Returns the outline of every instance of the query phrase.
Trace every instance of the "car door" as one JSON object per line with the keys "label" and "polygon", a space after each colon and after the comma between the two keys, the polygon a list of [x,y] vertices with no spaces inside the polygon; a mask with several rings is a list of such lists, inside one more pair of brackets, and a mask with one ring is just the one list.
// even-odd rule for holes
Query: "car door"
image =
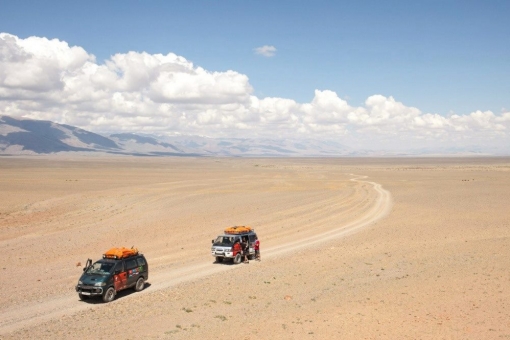
{"label": "car door", "polygon": [[116,291],[119,291],[127,287],[127,272],[125,269],[124,261],[121,260],[116,263],[114,270],[114,287]]}
{"label": "car door", "polygon": [[127,273],[127,287],[129,287],[133,286],[136,282],[139,276],[139,271],[137,262],[135,257],[132,257],[125,260],[126,269]]}
{"label": "car door", "polygon": [[250,247],[249,252],[250,254],[254,254],[255,253],[254,246],[256,239],[256,234],[250,234],[249,237],[249,243]]}
{"label": "car door", "polygon": [[148,265],[144,257],[142,256],[138,256],[137,259],[138,269],[140,274],[145,276],[145,279],[148,280]]}

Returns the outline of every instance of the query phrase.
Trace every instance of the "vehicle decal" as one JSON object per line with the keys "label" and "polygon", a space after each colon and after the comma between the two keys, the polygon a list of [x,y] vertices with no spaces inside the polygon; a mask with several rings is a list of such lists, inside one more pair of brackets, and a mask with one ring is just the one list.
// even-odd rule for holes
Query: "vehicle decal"
{"label": "vehicle decal", "polygon": [[126,286],[126,284],[127,272],[123,272],[117,275],[114,275],[114,287],[116,291],[119,291],[125,288]]}

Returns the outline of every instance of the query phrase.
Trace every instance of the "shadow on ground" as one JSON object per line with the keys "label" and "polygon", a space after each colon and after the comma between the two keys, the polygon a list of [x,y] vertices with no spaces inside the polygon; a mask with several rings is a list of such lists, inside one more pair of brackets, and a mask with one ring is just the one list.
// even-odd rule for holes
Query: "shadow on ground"
{"label": "shadow on ground", "polygon": [[[116,294],[114,301],[120,299],[121,299],[132,294],[138,293],[132,288],[128,288],[121,291]],[[101,296],[96,296],[94,297],[90,297],[86,298],[83,300],[79,299],[80,301],[85,303],[94,305],[97,304],[101,304],[105,303],[102,300]],[[144,290],[150,288],[151,284],[145,281]]]}

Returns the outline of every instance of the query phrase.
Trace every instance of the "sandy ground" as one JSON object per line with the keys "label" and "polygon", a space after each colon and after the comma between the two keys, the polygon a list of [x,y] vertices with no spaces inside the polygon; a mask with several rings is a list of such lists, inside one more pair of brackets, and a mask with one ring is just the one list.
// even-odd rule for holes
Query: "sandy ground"
{"label": "sandy ground", "polygon": [[[510,339],[510,158],[425,159],[231,159],[159,158],[1,157],[0,162],[0,244],[2,252],[0,283],[0,339],[47,339],[138,339],[211,339],[216,338],[261,339]],[[130,289],[119,294],[114,302],[105,305],[98,300],[80,301],[74,289],[87,257],[96,260],[110,247],[135,245],[146,255],[150,266],[150,279],[143,292],[135,293]],[[210,254],[211,239],[229,225],[252,225],[261,239],[262,261],[239,265],[217,264]]]}

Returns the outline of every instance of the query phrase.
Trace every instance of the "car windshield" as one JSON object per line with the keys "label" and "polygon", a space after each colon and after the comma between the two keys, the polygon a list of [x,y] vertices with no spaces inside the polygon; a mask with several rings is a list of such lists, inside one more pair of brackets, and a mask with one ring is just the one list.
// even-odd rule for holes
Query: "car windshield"
{"label": "car windshield", "polygon": [[103,275],[109,275],[114,265],[113,263],[97,262],[96,262],[87,269],[86,273],[88,274]]}
{"label": "car windshield", "polygon": [[230,236],[218,236],[216,240],[214,242],[214,246],[232,246],[234,241],[234,237]]}

